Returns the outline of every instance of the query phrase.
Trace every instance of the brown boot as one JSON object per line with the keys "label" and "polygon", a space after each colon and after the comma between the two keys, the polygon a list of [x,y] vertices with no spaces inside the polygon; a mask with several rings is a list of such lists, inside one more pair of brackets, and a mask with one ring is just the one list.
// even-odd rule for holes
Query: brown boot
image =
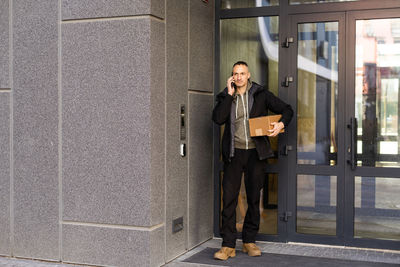
{"label": "brown boot", "polygon": [[214,254],[214,258],[217,259],[222,260],[226,260],[230,257],[235,257],[236,255],[235,250],[234,248],[226,247],[222,247],[219,251]]}
{"label": "brown boot", "polygon": [[261,256],[261,252],[259,248],[257,247],[255,243],[243,243],[243,252],[248,253],[249,256]]}

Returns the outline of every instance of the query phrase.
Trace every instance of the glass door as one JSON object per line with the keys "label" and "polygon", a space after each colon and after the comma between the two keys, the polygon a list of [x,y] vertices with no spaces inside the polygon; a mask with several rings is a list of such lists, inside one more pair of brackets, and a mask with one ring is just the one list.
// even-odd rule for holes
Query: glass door
{"label": "glass door", "polygon": [[400,239],[400,142],[399,138],[400,108],[400,18],[398,9],[390,11],[334,13],[290,16],[290,34],[283,44],[287,48],[290,62],[287,75],[281,83],[288,88],[290,102],[296,113],[289,129],[288,146],[293,149],[288,154],[289,167],[288,184],[288,212],[289,216],[287,228],[289,241],[387,248],[398,248]]}
{"label": "glass door", "polygon": [[[243,61],[247,62],[251,76],[251,81],[267,87],[273,93],[278,96],[279,83],[278,78],[279,54],[279,16],[264,16],[260,17],[223,19],[220,22],[220,52],[219,56],[220,68],[219,90],[223,90],[226,85],[226,81],[231,75],[233,64],[238,61]],[[285,190],[279,188],[285,188],[282,177],[282,169],[283,160],[278,160],[279,156],[278,149],[280,140],[277,138],[270,138],[271,146],[275,155],[273,158],[268,159],[268,165],[265,171],[264,181],[264,185],[261,191],[260,204],[260,226],[258,239],[273,241],[285,241],[285,230],[283,222],[280,220],[278,214],[285,209],[284,204],[281,200],[285,198]],[[245,217],[247,209],[247,200],[244,179],[243,175],[241,187],[237,202],[236,215],[236,231],[241,233]],[[216,223],[219,229],[221,222],[220,216],[222,209],[222,182],[224,178],[223,165],[221,158],[217,158],[215,162],[215,168],[218,173],[218,215]],[[221,126],[221,129],[217,129],[218,137],[220,141],[224,130]],[[236,1],[238,5],[232,5],[231,8],[249,4]],[[226,1],[226,3],[236,3],[234,2]],[[218,143],[217,147],[221,147]]]}
{"label": "glass door", "polygon": [[289,154],[289,190],[288,199],[289,207],[292,217],[288,222],[288,238],[292,241],[338,244],[342,243],[341,236],[343,236],[344,182],[345,155],[344,150],[344,133],[340,130],[345,128],[344,115],[345,106],[343,101],[345,81],[344,77],[345,57],[344,45],[345,23],[345,13],[330,13],[326,14],[291,16],[291,33],[287,44],[290,56],[290,68],[287,80],[293,80],[293,84],[287,84],[289,88],[290,102],[295,110],[296,114],[289,130],[289,142],[294,151]]}
{"label": "glass door", "polygon": [[[270,159],[265,175],[265,180],[260,207],[262,218],[258,240],[303,242],[339,245],[396,249],[400,248],[400,143],[399,139],[400,129],[400,1],[386,0],[371,0],[264,0],[245,1],[236,0],[217,0],[216,19],[216,94],[224,87],[234,61],[241,59],[249,63],[252,80],[266,86],[275,94],[292,105],[295,115],[285,134],[271,140],[276,158]],[[222,128],[214,128],[215,206],[215,234],[219,235],[221,187],[223,168],[219,151]],[[237,231],[241,230],[246,197],[242,189],[238,200],[237,219]]]}
{"label": "glass door", "polygon": [[399,248],[400,238],[400,142],[399,138],[400,130],[399,126],[400,116],[399,98],[400,80],[400,10],[374,12],[354,12],[349,14],[348,32],[351,37],[348,41],[350,60],[347,70],[349,74],[347,95],[348,103],[347,119],[352,125],[347,141],[349,164],[346,174],[348,181],[349,190],[346,201],[354,205],[353,209],[348,210],[346,225],[346,237],[349,243],[380,247]]}

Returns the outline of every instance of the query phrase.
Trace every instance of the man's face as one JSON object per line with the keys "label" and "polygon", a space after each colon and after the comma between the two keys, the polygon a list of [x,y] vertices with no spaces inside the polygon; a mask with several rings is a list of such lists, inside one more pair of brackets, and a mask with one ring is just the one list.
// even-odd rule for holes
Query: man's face
{"label": "man's face", "polygon": [[236,65],[233,69],[233,73],[234,81],[237,87],[241,87],[247,85],[248,80],[250,77],[250,73],[247,66],[243,65]]}

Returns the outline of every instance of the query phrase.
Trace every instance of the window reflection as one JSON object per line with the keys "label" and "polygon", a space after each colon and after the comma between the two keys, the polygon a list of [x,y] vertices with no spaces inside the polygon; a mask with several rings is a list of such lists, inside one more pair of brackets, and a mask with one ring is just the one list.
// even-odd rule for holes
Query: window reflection
{"label": "window reflection", "polygon": [[297,175],[297,206],[296,229],[297,233],[331,235],[336,235],[336,206],[337,184],[337,177],[334,176]]}
{"label": "window reflection", "polygon": [[357,166],[385,167],[400,167],[399,148],[399,98],[400,76],[400,19],[378,19],[376,20],[358,20],[356,23],[356,84],[355,115],[358,121],[358,157]]}
{"label": "window reflection", "polygon": [[308,4],[321,3],[338,2],[344,2],[355,1],[359,1],[357,0],[290,0],[289,3],[293,5],[302,4]]}
{"label": "window reflection", "polygon": [[[272,17],[244,18],[234,19],[225,19],[220,21],[220,52],[220,90],[225,89],[227,78],[231,76],[232,66],[237,60],[242,60],[248,63],[251,74],[251,80],[260,84],[265,85],[276,95],[278,95],[278,77],[279,19],[276,15]],[[265,234],[277,234],[278,216],[278,174],[266,174],[264,186],[262,190],[260,202],[260,209],[261,215],[259,232]],[[247,203],[244,182],[242,181],[236,212],[236,227],[239,232],[242,230],[244,219],[247,209]],[[251,7],[249,3],[255,3],[261,1],[230,1],[231,4],[236,3],[235,7]],[[275,153],[278,154],[278,138],[270,138],[271,146]],[[268,160],[268,164],[277,164],[277,158],[272,158]],[[261,2],[271,4],[279,1],[263,1]],[[221,1],[226,5],[228,1]],[[223,178],[223,173],[221,173],[221,181]],[[223,131],[225,129],[221,129],[221,136]]]}
{"label": "window reflection", "polygon": [[324,22],[320,23],[307,23],[298,25],[298,42],[297,75],[298,79],[297,88],[297,158],[298,164],[326,165],[336,165],[337,159],[337,138],[336,115],[338,80],[338,22]]}
{"label": "window reflection", "polygon": [[[278,212],[278,174],[266,174],[264,185],[263,189],[261,190],[260,203],[260,224],[259,233],[266,234],[275,235],[277,234]],[[244,181],[242,178],[242,183],[238,199],[238,205],[236,209],[236,227],[238,232],[242,231],[244,221],[247,210],[247,201]]]}
{"label": "window reflection", "polygon": [[262,85],[266,85],[276,96],[278,91],[278,65],[279,25],[279,20],[277,16],[271,17],[246,18],[234,19],[227,19],[221,20],[221,30],[220,49],[221,53],[220,60],[220,90],[226,87],[226,80],[231,74],[233,64],[239,60],[242,60],[248,63],[251,74],[251,80]]}
{"label": "window reflection", "polygon": [[400,178],[366,177],[355,177],[355,206],[354,229],[354,233],[355,237],[396,240],[400,240],[400,196],[398,192],[400,191]]}
{"label": "window reflection", "polygon": [[225,9],[244,8],[258,7],[265,6],[275,6],[279,5],[279,0],[221,0],[221,9]]}
{"label": "window reflection", "polygon": [[[278,232],[278,174],[270,173],[265,175],[265,179],[263,188],[261,189],[260,204],[260,224],[259,233],[265,234],[276,235]],[[247,200],[245,186],[244,181],[244,177],[242,177],[241,185],[239,194],[238,199],[238,203],[236,209],[236,228],[238,232],[242,232],[245,217],[247,210]],[[220,172],[220,179],[221,197],[220,202],[221,208],[220,212],[222,213],[222,186],[223,172]],[[220,227],[222,223],[222,218],[220,215],[219,221]]]}

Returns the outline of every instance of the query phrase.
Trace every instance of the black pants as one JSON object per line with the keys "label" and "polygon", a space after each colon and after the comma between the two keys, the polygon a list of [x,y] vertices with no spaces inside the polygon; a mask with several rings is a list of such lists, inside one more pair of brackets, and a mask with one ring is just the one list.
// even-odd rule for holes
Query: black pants
{"label": "black pants", "polygon": [[263,185],[265,174],[266,161],[260,161],[257,154],[256,149],[242,150],[244,149],[235,149],[234,157],[233,157],[230,162],[224,164],[223,194],[222,226],[220,230],[223,241],[222,246],[234,248],[236,243],[236,237],[237,233],[236,226],[236,209],[241,183],[242,175],[244,171],[244,178],[246,190],[248,208],[246,214],[243,227],[242,238],[244,243],[254,243],[259,229],[260,219],[259,202],[260,204],[260,191]]}

